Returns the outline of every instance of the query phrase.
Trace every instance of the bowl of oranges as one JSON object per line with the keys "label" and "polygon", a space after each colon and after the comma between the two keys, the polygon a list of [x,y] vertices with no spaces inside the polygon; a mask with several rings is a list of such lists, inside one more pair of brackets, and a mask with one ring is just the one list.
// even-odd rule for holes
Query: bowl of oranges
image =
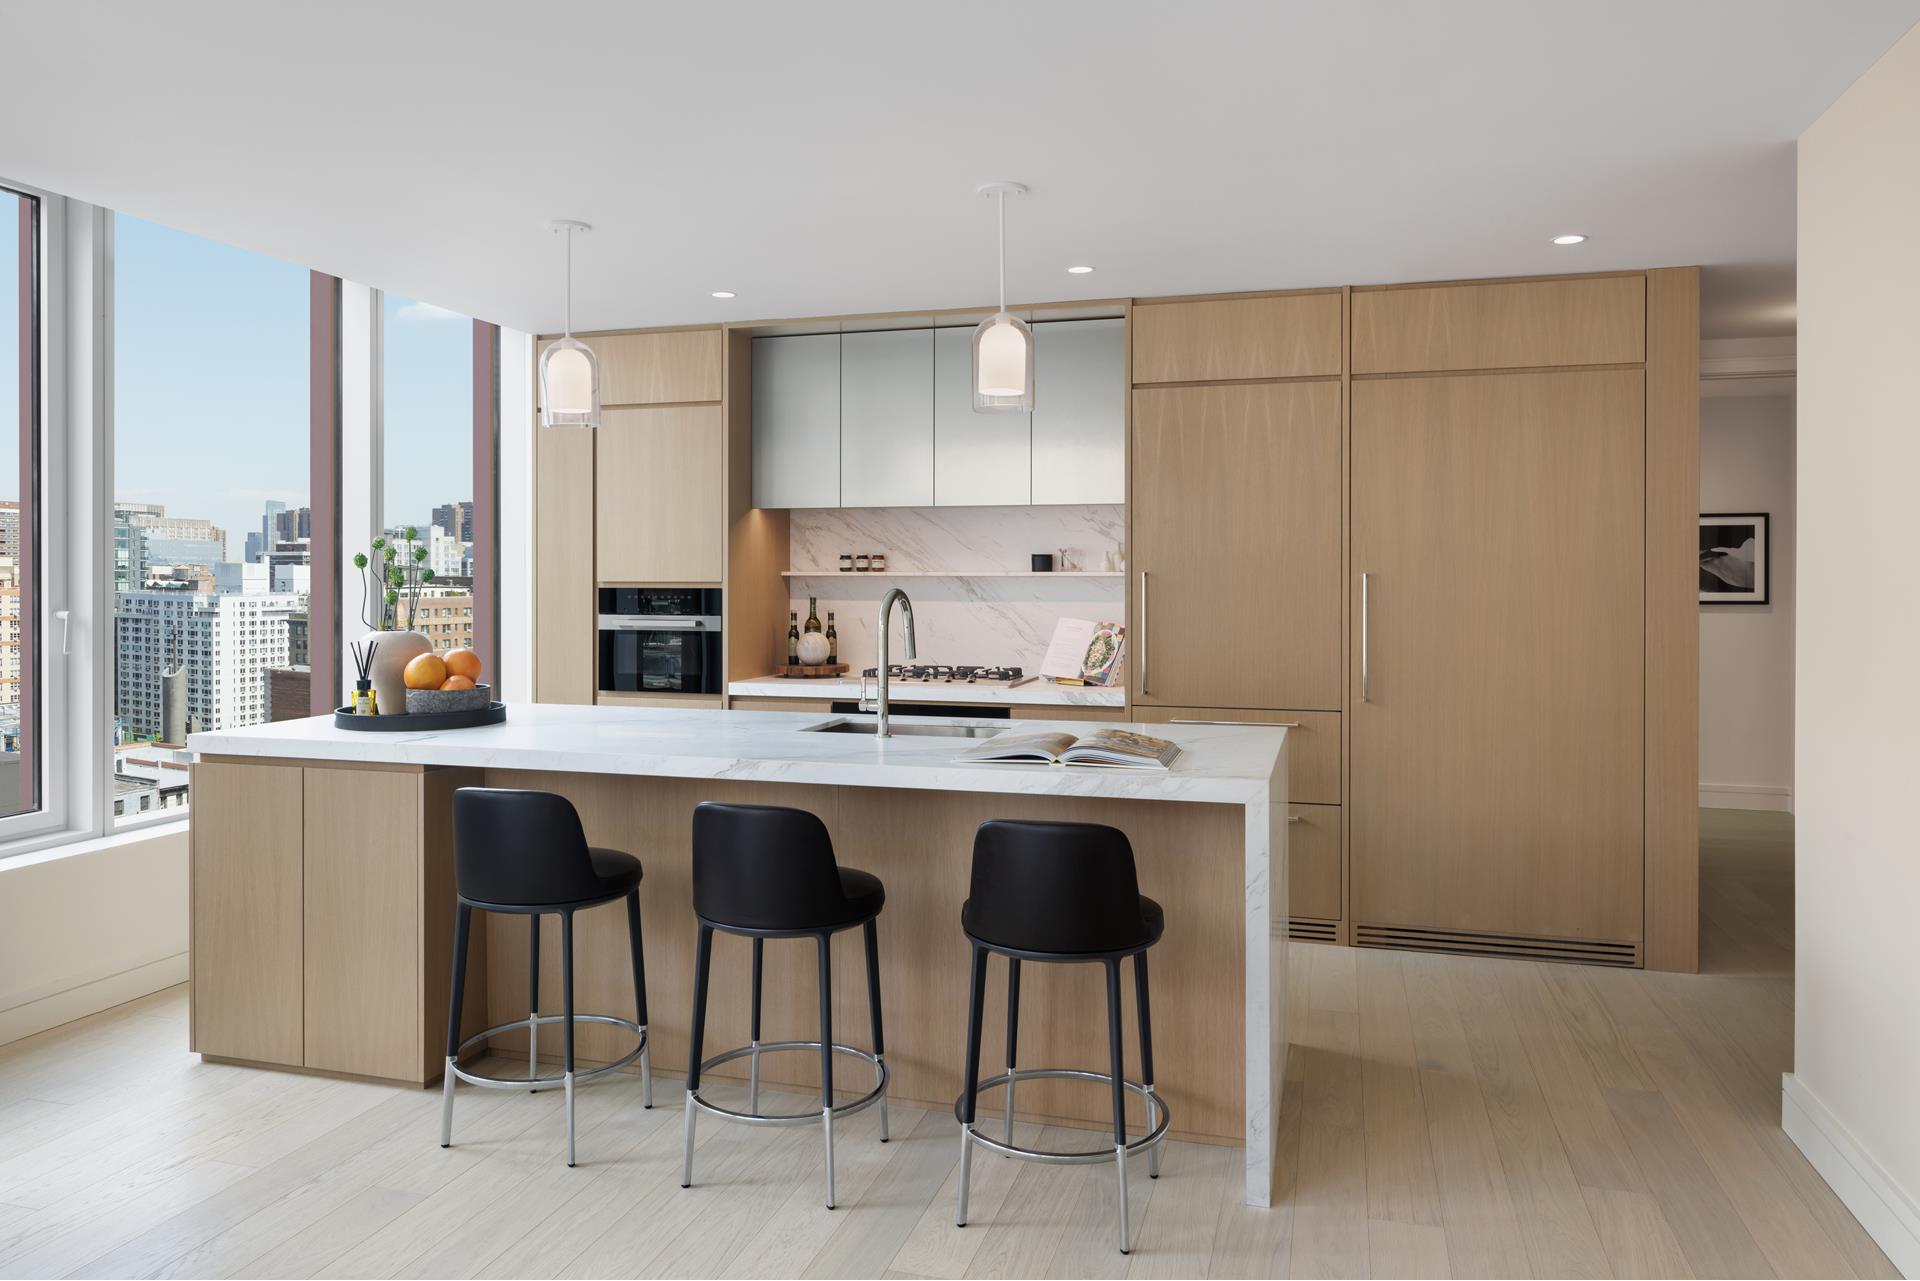
{"label": "bowl of oranges", "polygon": [[479,656],[471,649],[458,648],[442,652],[431,651],[417,655],[408,662],[402,674],[406,690],[406,712],[410,715],[428,715],[485,710],[491,704],[491,687],[480,680],[484,670]]}

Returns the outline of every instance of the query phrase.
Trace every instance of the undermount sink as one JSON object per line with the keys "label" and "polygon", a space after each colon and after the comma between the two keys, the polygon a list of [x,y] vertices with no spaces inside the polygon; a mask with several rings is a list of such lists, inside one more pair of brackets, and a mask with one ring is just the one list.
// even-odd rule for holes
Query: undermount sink
{"label": "undermount sink", "polygon": [[[911,724],[895,722],[890,725],[891,736],[926,736],[973,739],[990,738],[1004,732],[1006,727],[961,724],[957,723],[917,723]],[[842,719],[806,727],[804,732],[876,735],[878,730],[878,721],[859,721]]]}

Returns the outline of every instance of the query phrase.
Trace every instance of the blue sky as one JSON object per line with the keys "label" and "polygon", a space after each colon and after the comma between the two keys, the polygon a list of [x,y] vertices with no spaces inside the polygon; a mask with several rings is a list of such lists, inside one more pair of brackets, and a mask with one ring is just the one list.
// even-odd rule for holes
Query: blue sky
{"label": "blue sky", "polygon": [[[241,557],[246,531],[259,528],[264,502],[274,498],[293,507],[308,505],[308,272],[305,268],[122,215],[115,223],[116,499],[164,503],[169,514],[209,518],[228,532],[228,557]],[[386,519],[425,524],[433,505],[468,498],[471,487],[471,325],[465,318],[401,298],[386,298]]]}

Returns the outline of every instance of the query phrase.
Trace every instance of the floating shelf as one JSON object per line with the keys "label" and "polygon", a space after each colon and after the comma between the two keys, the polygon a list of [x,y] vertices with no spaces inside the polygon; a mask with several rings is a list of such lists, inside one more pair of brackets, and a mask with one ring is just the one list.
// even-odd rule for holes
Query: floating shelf
{"label": "floating shelf", "polygon": [[857,571],[843,571],[836,569],[805,569],[782,571],[782,578],[846,577],[856,579],[861,577],[880,578],[1084,578],[1123,579],[1126,571],[1009,571],[981,570],[959,571]]}

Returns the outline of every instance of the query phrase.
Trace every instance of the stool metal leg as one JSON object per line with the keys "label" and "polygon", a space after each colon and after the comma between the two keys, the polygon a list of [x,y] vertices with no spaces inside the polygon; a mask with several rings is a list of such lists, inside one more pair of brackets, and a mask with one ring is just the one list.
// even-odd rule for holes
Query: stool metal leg
{"label": "stool metal leg", "polygon": [[750,1067],[748,1112],[759,1112],[759,1051],[762,1025],[761,1021],[764,939],[756,936],[751,941],[752,960],[750,1030]]}
{"label": "stool metal leg", "polygon": [[450,1147],[456,1076],[454,1070],[460,1046],[465,982],[472,908],[460,903],[456,910],[456,925],[449,1013],[447,1052],[443,1088],[443,1102],[440,1147]]}
{"label": "stool metal leg", "polygon": [[528,913],[530,926],[529,955],[529,1005],[528,1028],[529,1039],[528,1058],[528,1075],[530,1079],[538,1076],[537,1061],[539,1028],[538,1019],[540,957],[540,913]]}
{"label": "stool metal leg", "polygon": [[[1142,1082],[1149,1096],[1155,1092],[1147,959],[1146,950],[1134,954],[1134,963],[1142,1071]],[[1161,1145],[1157,1143],[1148,1150],[1148,1166],[1150,1178],[1158,1179],[1160,1173]],[[1153,1115],[1150,1109],[1146,1121],[1151,1126],[1153,1122]]]}
{"label": "stool metal leg", "polygon": [[1125,1086],[1119,969],[1118,960],[1105,961],[1114,1121],[1114,1134],[1119,1201],[1119,1246],[1122,1254],[1130,1253],[1129,1214],[1127,1180],[1127,1149],[1125,1107]]}
{"label": "stool metal leg", "polygon": [[627,896],[627,912],[637,1014],[636,1021],[641,1028],[642,1048],[640,1058],[643,1098],[643,1107],[649,1109],[653,1106],[653,1086],[650,1063],[650,1039],[648,1033],[649,1022],[646,995],[643,937],[638,893],[636,889]]}
{"label": "stool metal leg", "polygon": [[[884,1076],[884,1042],[879,970],[876,920],[870,919],[864,924],[864,937],[868,992],[874,1044],[876,1088],[881,1088]],[[887,1100],[883,1091],[879,1101],[879,1139],[883,1144],[889,1140],[888,1125]]]}
{"label": "stool metal leg", "polygon": [[575,1109],[574,1105],[575,1063],[573,913],[569,910],[561,913],[563,978],[564,1081],[566,1121],[566,1162],[569,1167],[575,1166]]}
{"label": "stool metal leg", "polygon": [[970,1188],[971,1128],[975,1120],[979,1075],[979,1064],[987,958],[986,950],[976,945],[973,949],[964,1087],[961,1102],[961,1163],[956,1225],[964,1227],[968,1220],[968,1200]]}
{"label": "stool metal leg", "polygon": [[1008,1009],[1006,1061],[1007,1081],[1004,1094],[1004,1139],[1009,1146],[1013,1141],[1015,1073],[1021,974],[1021,962],[1019,957],[1009,957]]}
{"label": "stool metal leg", "polygon": [[822,1111],[826,1174],[826,1205],[829,1210],[835,1208],[835,1175],[833,1153],[833,1097],[832,1064],[833,1055],[831,957],[831,935],[824,932],[816,936],[818,955],[819,976],[822,1095]]}
{"label": "stool metal leg", "polygon": [[693,1014],[686,1088],[682,1188],[691,1187],[691,1180],[697,1109],[694,1097],[699,1087],[707,1009],[708,986],[713,928],[703,923],[699,927],[696,952]]}

